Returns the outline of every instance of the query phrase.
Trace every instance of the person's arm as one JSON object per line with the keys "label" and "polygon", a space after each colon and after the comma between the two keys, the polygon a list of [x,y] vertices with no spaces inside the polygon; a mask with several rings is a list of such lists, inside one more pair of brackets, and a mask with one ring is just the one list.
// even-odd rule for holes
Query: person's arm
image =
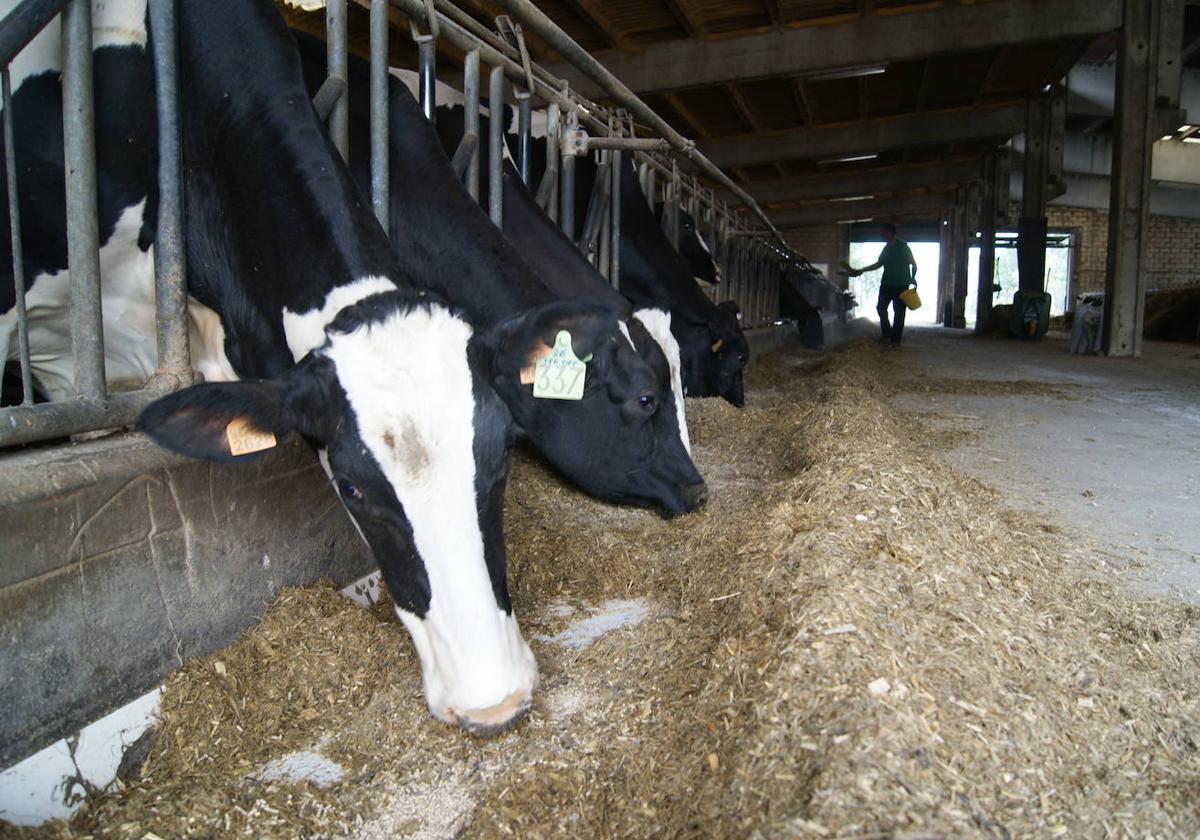
{"label": "person's arm", "polygon": [[876,270],[882,267],[882,261],[878,261],[870,265],[856,269],[851,269],[849,273],[852,276],[858,276],[864,273]]}
{"label": "person's arm", "polygon": [[914,255],[912,254],[911,247],[908,250],[908,259],[911,267],[912,283],[916,286],[917,264]]}

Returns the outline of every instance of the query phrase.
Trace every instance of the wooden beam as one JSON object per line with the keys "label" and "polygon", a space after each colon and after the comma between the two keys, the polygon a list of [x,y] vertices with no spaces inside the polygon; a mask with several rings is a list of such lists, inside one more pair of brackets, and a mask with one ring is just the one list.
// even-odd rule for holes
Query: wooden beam
{"label": "wooden beam", "polygon": [[704,123],[684,104],[678,95],[669,93],[664,95],[666,101],[684,120],[688,125],[689,131],[683,132],[691,136],[697,136],[701,138],[711,138],[710,132],[704,127]]}
{"label": "wooden beam", "polygon": [[564,0],[565,4],[578,16],[609,42],[610,46],[621,48],[628,48],[632,44],[624,34],[606,21],[593,0]]}
{"label": "wooden beam", "polygon": [[[798,177],[752,183],[746,189],[760,204],[808,201],[819,199],[841,198],[879,193],[931,188],[946,185],[961,185],[981,177],[982,161],[973,157],[954,161],[881,168]],[[718,194],[726,200],[730,197]]]}
{"label": "wooden beam", "polygon": [[772,220],[780,230],[785,232],[789,229],[871,219],[885,219],[906,218],[938,214],[946,208],[954,205],[957,191],[942,193],[933,193],[887,199],[846,202],[829,202],[788,211],[778,211],[770,214]]}
{"label": "wooden beam", "polygon": [[[797,76],[830,69],[913,60],[937,55],[1067,39],[1088,38],[1118,29],[1121,22],[1121,0],[1006,0],[986,3],[949,2],[919,5],[914,12],[892,9],[859,13],[845,22],[821,26],[791,27],[720,40],[676,40],[654,45],[643,50],[606,56],[602,63],[636,93],[647,93],[782,76]],[[586,95],[598,95],[597,88],[570,65],[558,64],[549,68]]]}
{"label": "wooden beam", "polygon": [[1026,113],[1023,101],[994,106],[950,109],[834,125],[808,127],[750,137],[713,139],[698,144],[701,152],[719,167],[748,166],[779,161],[813,159],[862,153],[878,153],[884,150],[989,138],[1007,138],[1024,130]]}
{"label": "wooden beam", "polygon": [[664,4],[673,17],[677,20],[690,38],[700,37],[705,34],[704,26],[695,18],[687,4],[686,0],[663,0]]}

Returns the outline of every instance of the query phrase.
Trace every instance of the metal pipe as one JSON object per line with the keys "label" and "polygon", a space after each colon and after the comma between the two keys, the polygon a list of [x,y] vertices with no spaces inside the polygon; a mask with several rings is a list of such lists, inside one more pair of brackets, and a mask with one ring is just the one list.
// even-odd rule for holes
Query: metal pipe
{"label": "metal pipe", "polygon": [[586,256],[595,252],[598,237],[607,208],[609,185],[609,166],[607,162],[601,162],[597,168],[594,183],[585,218],[583,233],[580,240],[580,248]]}
{"label": "metal pipe", "polygon": [[619,289],[620,265],[621,200],[622,162],[622,151],[618,148],[609,152],[612,159],[612,181],[610,207],[611,213],[610,233],[611,237],[610,249],[610,257],[611,265],[609,278],[614,288]]}
{"label": "metal pipe", "polygon": [[313,106],[321,122],[327,122],[335,104],[340,100],[346,89],[346,84],[344,80],[332,77],[327,77],[313,98]]}
{"label": "metal pipe", "polygon": [[[576,171],[576,158],[572,155],[564,155],[562,159],[561,191],[560,200],[560,227],[570,240],[575,241],[574,228],[575,175]],[[577,126],[577,116],[575,110],[571,108],[568,112],[566,131],[572,131]]]}
{"label": "metal pipe", "polygon": [[504,102],[503,98],[504,72],[503,67],[495,66],[490,70],[489,85],[489,214],[496,227],[502,227],[503,205],[502,187],[503,151],[503,114]]}
{"label": "metal pipe", "polygon": [[469,159],[465,175],[467,189],[471,197],[477,201],[479,197],[479,155],[478,151],[480,132],[479,93],[480,52],[477,48],[467,52],[464,59],[464,134],[474,134],[476,138],[476,146]]}
{"label": "metal pipe", "polygon": [[432,36],[422,36],[418,42],[419,93],[420,105],[427,121],[436,122],[436,44]]}
{"label": "metal pipe", "polygon": [[3,133],[12,254],[12,261],[22,388],[22,405],[33,405],[32,378],[25,293],[25,283],[17,177],[15,146],[13,126],[10,70],[5,65],[0,73],[0,85],[2,89]]}
{"label": "metal pipe", "polygon": [[[328,0],[326,4],[327,68],[327,75],[346,82],[348,78],[346,0]],[[348,160],[349,137],[348,126],[348,106],[347,97],[343,95],[337,98],[331,110],[328,125],[330,137],[343,160]]]}
{"label": "metal pipe", "polygon": [[25,405],[0,408],[0,446],[15,445],[102,429],[117,428],[134,423],[142,409],[165,394],[162,390],[147,388],[132,392],[118,392],[111,395],[104,402],[78,397],[36,405]]}
{"label": "metal pipe", "polygon": [[730,190],[754,212],[782,243],[782,236],[754,199],[696,149],[694,142],[686,138],[673,128],[543,13],[529,0],[496,0],[497,4],[542,38],[567,61],[576,67],[608,94],[618,105],[627,109],[638,119],[651,127],[675,148],[697,164],[704,172]]}
{"label": "metal pipe", "polygon": [[63,59],[62,80],[65,162],[68,188],[66,198],[68,260],[70,280],[70,320],[75,369],[75,387],[78,394],[89,399],[102,400],[106,397],[99,256],[94,105],[93,96],[91,0],[70,0],[63,13]]}
{"label": "metal pipe", "polygon": [[[547,110],[546,157],[546,170],[538,192],[538,203],[547,213],[552,222],[557,222],[559,213],[558,198],[559,166],[560,152],[559,140],[561,124],[561,109],[557,103],[550,103]],[[546,195],[541,194],[544,187]]]}
{"label": "metal pipe", "polygon": [[668,212],[666,218],[668,226],[667,232],[671,245],[678,252],[680,248],[680,226],[679,211],[681,203],[682,189],[682,183],[677,160],[672,159],[672,174],[670,200],[667,208]]}
{"label": "metal pipe", "polygon": [[152,34],[158,122],[159,168],[158,174],[159,194],[157,227],[154,254],[156,285],[157,377],[173,377],[175,386],[191,385],[192,377],[189,343],[181,142],[179,99],[177,18],[177,0],[150,0],[149,11]]}
{"label": "metal pipe", "polygon": [[603,278],[610,279],[611,237],[611,152],[600,152],[601,160],[610,167],[608,172],[597,172],[597,178],[604,178],[606,182],[605,200],[601,209],[601,218],[596,251],[589,250],[588,255]]}
{"label": "metal pipe", "polygon": [[519,170],[522,181],[527,187],[530,183],[531,151],[531,117],[532,105],[531,96],[526,92],[515,92],[518,106],[518,158]]}
{"label": "metal pipe", "polygon": [[26,0],[10,11],[0,22],[0,66],[7,67],[17,55],[64,7],[66,0]]}
{"label": "metal pipe", "polygon": [[477,154],[479,143],[479,136],[473,132],[468,132],[463,135],[451,158],[451,165],[457,177],[461,179],[473,159],[477,160]]}
{"label": "metal pipe", "polygon": [[581,144],[585,151],[617,149],[631,151],[669,151],[669,145],[665,140],[653,138],[603,137],[588,136]]}
{"label": "metal pipe", "polygon": [[371,200],[374,213],[385,233],[389,234],[389,193],[390,179],[389,138],[389,96],[388,47],[389,29],[387,0],[371,0],[369,30],[370,64],[370,150]]}

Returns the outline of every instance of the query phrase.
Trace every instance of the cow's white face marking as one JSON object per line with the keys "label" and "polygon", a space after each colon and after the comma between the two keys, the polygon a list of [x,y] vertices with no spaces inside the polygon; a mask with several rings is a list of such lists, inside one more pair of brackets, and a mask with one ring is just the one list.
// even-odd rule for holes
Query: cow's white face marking
{"label": "cow's white face marking", "polygon": [[300,313],[294,312],[284,307],[282,315],[282,321],[289,350],[297,361],[312,350],[323,345],[326,340],[325,328],[343,308],[371,295],[396,289],[396,284],[386,277],[367,276],[331,290],[320,308]]}
{"label": "cow's white face marking", "polygon": [[485,561],[484,541],[476,500],[476,481],[473,379],[466,352],[472,328],[442,307],[399,312],[349,333],[331,333],[328,346],[319,351],[334,363],[339,383],[346,394],[362,442],[401,503],[430,586],[430,606],[423,618],[397,607],[397,613],[411,635],[421,659],[426,699],[434,716],[451,723],[473,711],[492,709],[514,695],[530,697],[537,681],[536,663],[513,615],[499,608]]}
{"label": "cow's white face marking", "polygon": [[627,324],[622,320],[618,320],[617,324],[620,331],[623,335],[631,348],[636,351],[636,346],[633,341],[629,332]]}
{"label": "cow's white face marking", "polygon": [[677,417],[682,442],[687,453],[691,456],[690,439],[685,415],[684,394],[681,377],[681,359],[678,343],[670,331],[671,315],[663,310],[651,308],[635,310],[634,317],[643,324],[651,336],[661,347],[667,359],[670,371],[671,387],[675,398]]}

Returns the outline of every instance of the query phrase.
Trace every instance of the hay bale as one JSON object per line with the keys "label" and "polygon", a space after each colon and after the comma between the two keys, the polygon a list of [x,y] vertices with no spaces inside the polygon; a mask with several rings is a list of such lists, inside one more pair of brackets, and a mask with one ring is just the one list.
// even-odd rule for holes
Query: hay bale
{"label": "hay bale", "polygon": [[[747,372],[748,408],[739,411],[715,399],[687,403],[696,458],[712,489],[706,509],[674,521],[585,499],[524,452],[516,461],[506,503],[513,599],[539,660],[544,683],[530,718],[502,740],[478,741],[427,716],[408,643],[388,614],[363,612],[324,589],[288,590],[268,611],[262,626],[225,651],[187,666],[168,682],[160,733],[142,775],[56,830],[63,836],[317,836],[845,836],[1192,836],[1200,829],[1194,790],[1200,771],[1196,610],[1122,597],[1095,562],[1093,548],[1070,541],[1033,515],[1009,515],[991,490],[958,475],[929,450],[919,417],[898,414],[891,401],[903,391],[956,387],[895,375],[904,359],[862,344],[821,358],[786,352],[756,361]],[[332,786],[255,780],[257,766],[299,748],[323,754],[347,769],[345,780]],[[646,617],[581,647],[555,644],[572,622],[614,599],[642,599]]]}

